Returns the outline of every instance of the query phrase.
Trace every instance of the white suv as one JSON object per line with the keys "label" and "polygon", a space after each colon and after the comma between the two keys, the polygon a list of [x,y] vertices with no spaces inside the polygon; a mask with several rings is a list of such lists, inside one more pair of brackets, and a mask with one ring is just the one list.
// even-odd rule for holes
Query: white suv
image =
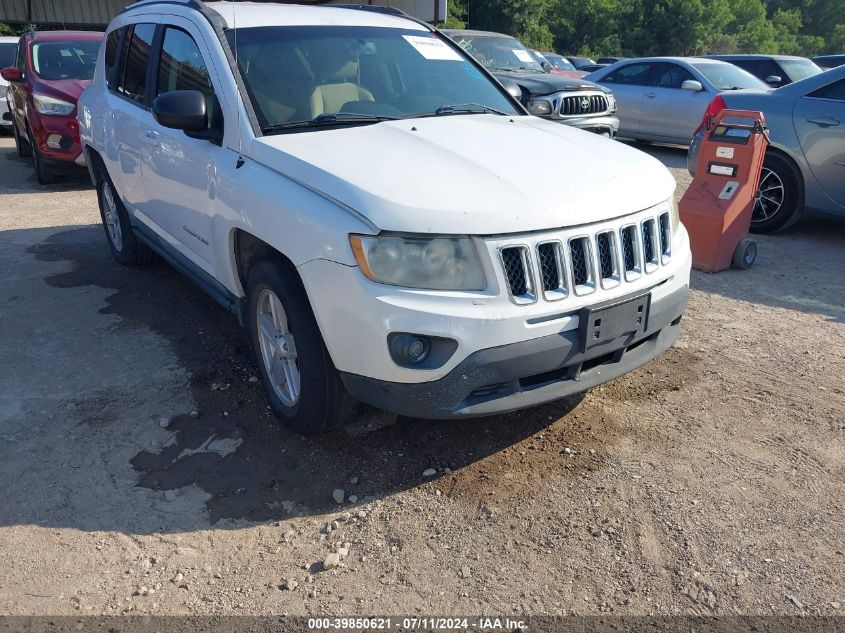
{"label": "white suv", "polygon": [[585,390],[636,368],[672,345],[686,304],[691,262],[688,238],[673,202],[674,179],[658,161],[625,145],[532,116],[478,63],[428,25],[385,9],[150,0],[133,4],[110,24],[93,82],[79,100],[80,128],[110,247],[118,263],[144,264],[157,252],[236,314],[250,332],[268,399],[282,421],[302,433],[322,432],[344,423],[355,400],[407,416],[437,418],[484,415],[531,406]]}

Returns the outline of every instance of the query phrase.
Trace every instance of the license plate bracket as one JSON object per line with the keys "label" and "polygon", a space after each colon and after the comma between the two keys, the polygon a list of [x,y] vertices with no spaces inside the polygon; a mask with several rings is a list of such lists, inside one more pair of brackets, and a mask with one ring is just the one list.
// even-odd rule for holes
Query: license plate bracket
{"label": "license plate bracket", "polygon": [[649,292],[635,297],[602,305],[583,308],[579,314],[579,332],[581,336],[582,352],[587,352],[624,336],[630,341],[647,330],[651,296]]}

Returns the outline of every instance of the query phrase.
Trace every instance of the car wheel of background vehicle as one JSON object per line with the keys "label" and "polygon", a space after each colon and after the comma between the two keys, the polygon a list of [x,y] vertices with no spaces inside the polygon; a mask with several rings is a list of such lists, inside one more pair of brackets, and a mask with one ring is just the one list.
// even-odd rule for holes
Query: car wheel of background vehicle
{"label": "car wheel of background vehicle", "polygon": [[353,404],[343,385],[328,353],[301,282],[295,272],[274,261],[265,260],[258,263],[250,270],[248,282],[249,316],[249,332],[265,391],[272,408],[284,425],[302,434],[315,434],[325,432],[341,426]]}
{"label": "car wheel of background vehicle", "polygon": [[31,157],[31,146],[25,138],[21,135],[15,122],[12,125],[16,149],[18,156],[22,158],[27,158]]}
{"label": "car wheel of background vehicle", "polygon": [[31,156],[33,160],[33,164],[36,174],[37,182],[42,185],[54,184],[55,180],[55,176],[49,166],[45,162],[31,134],[28,137],[31,150]]}
{"label": "car wheel of background vehicle", "polygon": [[109,178],[105,176],[100,178],[97,185],[98,199],[101,217],[110,249],[116,261],[123,265],[131,266],[149,263],[154,257],[153,251],[135,236],[125,209]]}
{"label": "car wheel of background vehicle", "polygon": [[760,179],[760,183],[752,212],[751,231],[755,233],[770,233],[786,229],[791,226],[800,219],[803,205],[803,180],[797,168],[792,162],[776,153],[766,152]]}

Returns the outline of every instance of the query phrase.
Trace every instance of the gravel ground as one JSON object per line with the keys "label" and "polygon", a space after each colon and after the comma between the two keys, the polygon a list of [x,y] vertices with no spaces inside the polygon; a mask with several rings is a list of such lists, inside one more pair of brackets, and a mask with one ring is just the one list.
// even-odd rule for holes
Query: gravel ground
{"label": "gravel ground", "polygon": [[[30,168],[14,155],[12,140],[1,138],[0,153],[0,480],[4,485],[0,510],[0,614],[474,614],[489,612],[535,614],[836,614],[845,602],[845,386],[845,223],[813,218],[785,235],[761,237],[758,263],[752,270],[693,275],[690,305],[677,346],[642,369],[583,395],[529,411],[479,420],[446,423],[406,419],[387,424],[375,416],[328,436],[306,439],[274,426],[260,391],[246,336],[229,315],[162,262],[140,269],[118,268],[109,257],[92,191],[84,179],[46,188],[35,185]],[[674,171],[681,189],[688,183],[682,150],[647,147]]]}

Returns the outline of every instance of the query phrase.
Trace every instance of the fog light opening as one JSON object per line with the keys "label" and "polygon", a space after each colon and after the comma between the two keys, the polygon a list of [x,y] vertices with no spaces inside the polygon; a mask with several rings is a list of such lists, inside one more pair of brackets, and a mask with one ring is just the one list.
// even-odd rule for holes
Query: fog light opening
{"label": "fog light opening", "polygon": [[54,149],[62,149],[62,135],[58,134],[50,134],[47,138],[46,143],[49,148]]}

